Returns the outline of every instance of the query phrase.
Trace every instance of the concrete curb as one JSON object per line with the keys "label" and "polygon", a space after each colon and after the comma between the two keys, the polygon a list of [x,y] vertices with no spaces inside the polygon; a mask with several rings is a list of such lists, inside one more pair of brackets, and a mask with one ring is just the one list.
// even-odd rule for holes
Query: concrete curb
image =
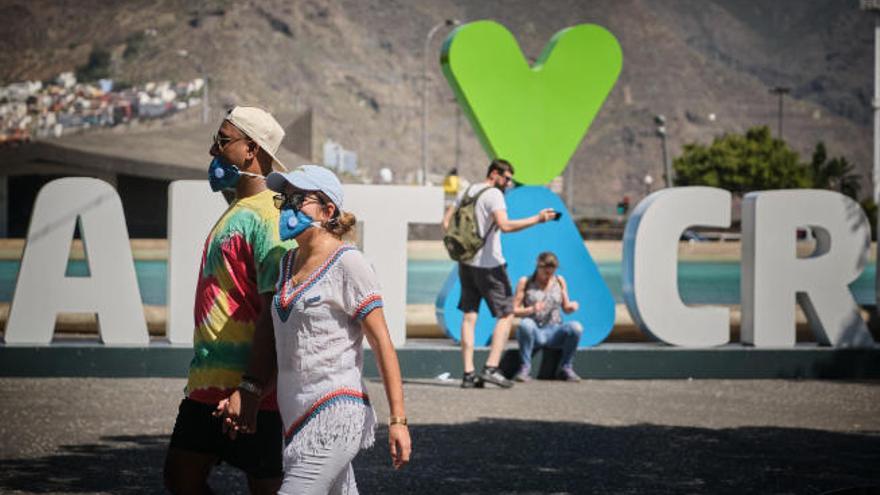
{"label": "concrete curb", "polygon": [[[595,379],[670,379],[693,378],[764,379],[775,378],[880,379],[880,346],[869,349],[835,349],[803,344],[790,349],[758,349],[737,345],[729,345],[711,349],[684,349],[655,344],[604,344],[593,348],[579,349],[575,361],[575,370],[581,377]],[[44,347],[0,346],[0,377],[185,377],[193,349],[157,343],[147,347],[112,347],[94,343],[59,343]],[[397,350],[403,376],[408,379],[433,378],[448,372],[455,380],[461,373],[460,350],[450,342],[440,343],[414,343]],[[364,361],[364,375],[374,379],[379,376],[372,353],[367,349]],[[502,361],[502,366],[509,375],[517,359],[515,350],[509,349]],[[555,358],[549,353],[543,353],[533,366],[538,371]],[[485,347],[475,352],[476,363],[484,362],[489,352]]]}

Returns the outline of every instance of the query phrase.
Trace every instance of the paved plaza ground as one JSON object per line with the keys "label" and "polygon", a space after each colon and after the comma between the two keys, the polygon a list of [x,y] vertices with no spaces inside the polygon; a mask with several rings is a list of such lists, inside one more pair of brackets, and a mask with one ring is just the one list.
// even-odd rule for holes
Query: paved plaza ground
{"label": "paved plaza ground", "polygon": [[[405,384],[408,414],[412,422],[414,453],[411,465],[396,473],[389,465],[386,428],[379,429],[376,448],[361,453],[354,464],[361,493],[770,493],[817,494],[840,488],[880,484],[880,382],[741,380],[585,381],[578,384],[536,381],[510,389],[460,390],[455,381],[421,380]],[[161,493],[161,465],[185,381],[177,379],[18,379],[0,378],[0,493]],[[217,493],[245,493],[244,479],[234,470],[220,466],[210,481]],[[388,418],[380,382],[368,382],[380,418]]]}

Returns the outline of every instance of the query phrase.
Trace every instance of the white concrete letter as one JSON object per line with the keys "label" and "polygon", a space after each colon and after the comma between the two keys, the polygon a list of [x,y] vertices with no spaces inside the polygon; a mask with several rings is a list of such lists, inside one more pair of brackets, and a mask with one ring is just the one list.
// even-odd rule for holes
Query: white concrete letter
{"label": "white concrete letter", "polygon": [[[364,255],[374,264],[383,293],[385,312],[392,340],[396,346],[404,345],[406,336],[406,324],[407,224],[412,223],[440,223],[443,213],[442,187],[431,187],[344,185],[344,209],[353,213],[364,223],[363,242]],[[167,335],[172,344],[192,345],[193,329],[193,305],[199,264],[204,241],[213,225],[227,207],[221,195],[210,191],[206,181],[175,181],[169,189],[169,231],[170,245],[168,283],[168,312]]]}
{"label": "white concrete letter", "polygon": [[[149,339],[121,202],[116,190],[104,181],[91,178],[64,178],[47,183],[39,192],[34,208],[5,336],[7,344],[47,344],[51,343],[57,312],[80,312],[97,313],[101,341],[111,345],[147,345]],[[90,277],[65,277],[71,242],[78,221],[89,267]]]}
{"label": "white concrete letter", "polygon": [[699,347],[723,345],[729,341],[729,309],[720,307],[689,308],[680,299],[677,282],[678,239],[686,228],[693,225],[723,227],[729,227],[731,212],[731,194],[725,190],[707,187],[682,187],[663,190],[653,193],[637,205],[627,223],[624,234],[623,277],[623,292],[626,305],[632,317],[642,330],[657,339],[676,346]]}
{"label": "white concrete letter", "polygon": [[195,293],[198,280],[198,275],[204,244],[213,226],[228,207],[223,195],[212,191],[206,180],[182,180],[171,183],[168,190],[168,225],[169,251],[167,285],[167,311],[166,334],[170,344],[191,346],[193,342]]}
{"label": "white concrete letter", "polygon": [[[860,206],[849,198],[836,192],[821,190],[780,190],[751,193],[745,196],[743,204],[742,285],[742,341],[762,347],[790,347],[795,345],[795,300],[800,304],[807,316],[815,336],[820,343],[840,347],[873,346],[873,340],[848,287],[863,272],[870,246],[870,231],[869,224]],[[816,250],[810,257],[799,259],[796,252],[796,229],[808,225],[816,235]]]}
{"label": "white concrete letter", "polygon": [[382,289],[385,305],[384,309],[392,340],[396,347],[402,346],[406,339],[406,326],[405,315],[406,305],[407,241],[409,223],[440,223],[443,215],[443,189],[438,187],[356,185],[344,185],[345,198],[344,209],[353,213],[360,220],[364,222],[363,249],[365,256],[373,263]]}

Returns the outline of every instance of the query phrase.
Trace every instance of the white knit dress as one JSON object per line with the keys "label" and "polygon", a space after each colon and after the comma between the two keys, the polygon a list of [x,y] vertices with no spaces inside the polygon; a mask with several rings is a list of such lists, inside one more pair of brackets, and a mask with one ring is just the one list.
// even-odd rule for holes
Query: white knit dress
{"label": "white knit dress", "polygon": [[285,466],[322,447],[340,441],[359,441],[362,449],[371,446],[374,440],[375,416],[362,379],[363,335],[361,320],[383,304],[375,274],[361,252],[351,245],[342,245],[302,283],[294,286],[291,281],[295,250],[287,253],[281,260],[280,275],[272,307],[278,366],[277,399],[285,430],[284,459]]}

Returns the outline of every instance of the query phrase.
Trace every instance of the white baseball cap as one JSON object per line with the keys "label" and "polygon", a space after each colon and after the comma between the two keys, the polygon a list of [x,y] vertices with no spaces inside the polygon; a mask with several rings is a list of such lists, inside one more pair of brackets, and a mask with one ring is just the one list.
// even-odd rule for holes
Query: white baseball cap
{"label": "white baseball cap", "polygon": [[273,159],[272,165],[274,170],[281,171],[287,171],[286,167],[277,159],[276,154],[285,134],[284,130],[274,117],[268,112],[258,107],[236,106],[227,112],[225,120],[232,124],[257,144]]}

